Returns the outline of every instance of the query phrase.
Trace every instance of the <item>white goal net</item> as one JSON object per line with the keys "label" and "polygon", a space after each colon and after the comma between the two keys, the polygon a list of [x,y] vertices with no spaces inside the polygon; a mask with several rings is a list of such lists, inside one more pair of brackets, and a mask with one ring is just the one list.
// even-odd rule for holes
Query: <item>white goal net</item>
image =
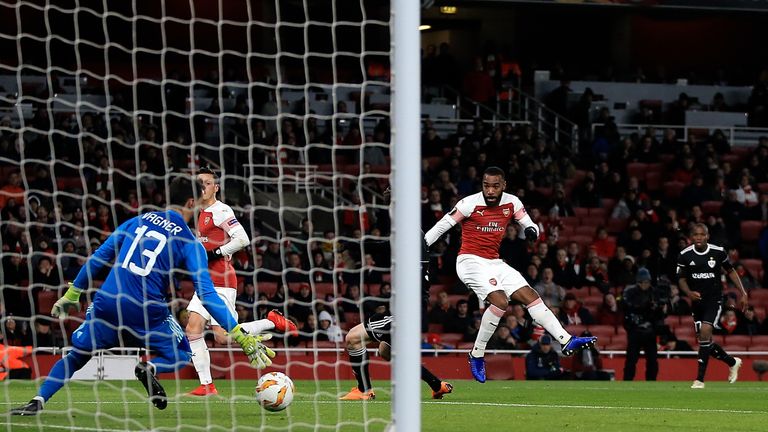
{"label": "white goal net", "polygon": [[[271,370],[287,373],[298,385],[293,405],[280,414],[269,414],[256,404],[253,394],[257,374],[236,345],[220,344],[208,333],[212,374],[220,395],[205,398],[185,396],[199,384],[195,369],[188,365],[175,374],[160,375],[171,402],[165,411],[154,410],[132,371],[143,351],[115,350],[97,356],[45,404],[44,416],[10,418],[7,430],[233,430],[294,428],[298,430],[381,430],[391,421],[390,404],[345,404],[337,400],[355,384],[342,335],[377,310],[389,307],[391,263],[389,202],[384,193],[391,179],[390,3],[373,0],[185,1],[36,1],[0,2],[0,237],[2,261],[0,311],[4,352],[0,401],[4,411],[32,399],[54,363],[67,351],[73,331],[84,321],[85,308],[106,275],[93,274],[79,314],[59,321],[49,313],[90,254],[123,222],[136,215],[166,207],[169,181],[176,174],[193,174],[206,165],[219,175],[219,199],[231,207],[250,238],[250,245],[231,257],[237,276],[237,311],[240,322],[260,319],[275,308],[299,322],[299,336],[276,335],[271,343],[278,355]],[[181,274],[167,299],[172,313],[184,325],[194,288]],[[390,400],[389,365],[372,354],[370,368],[378,400]],[[10,346],[28,349],[16,360]]]}

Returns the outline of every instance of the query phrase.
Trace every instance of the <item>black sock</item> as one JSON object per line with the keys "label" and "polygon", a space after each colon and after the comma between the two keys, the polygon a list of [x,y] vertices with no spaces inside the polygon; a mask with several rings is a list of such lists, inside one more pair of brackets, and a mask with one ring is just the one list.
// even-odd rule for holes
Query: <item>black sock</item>
{"label": "black sock", "polygon": [[712,342],[708,341],[704,342],[700,341],[700,344],[698,354],[698,371],[697,380],[703,382],[706,372],[709,357],[711,352],[711,348]]}
{"label": "black sock", "polygon": [[730,367],[734,366],[736,362],[735,357],[731,356],[718,344],[713,342],[711,345],[711,356],[726,363]]}
{"label": "black sock", "polygon": [[441,387],[441,380],[431,373],[426,367],[422,365],[421,368],[421,379],[428,384],[430,388],[434,391],[439,391]]}
{"label": "black sock", "polygon": [[352,369],[357,381],[358,390],[365,392],[372,388],[369,372],[367,354],[367,349],[364,347],[358,350],[348,352]]}

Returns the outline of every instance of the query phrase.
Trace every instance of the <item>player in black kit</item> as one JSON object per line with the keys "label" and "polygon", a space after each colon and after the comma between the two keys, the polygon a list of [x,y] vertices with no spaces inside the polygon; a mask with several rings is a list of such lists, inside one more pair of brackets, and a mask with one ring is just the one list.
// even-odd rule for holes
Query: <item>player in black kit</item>
{"label": "player in black kit", "polygon": [[709,235],[707,226],[700,223],[692,225],[691,240],[693,244],[680,252],[678,259],[677,271],[680,290],[693,300],[693,317],[699,342],[698,361],[698,375],[690,388],[699,389],[705,387],[704,381],[709,357],[711,356],[726,363],[729,367],[729,382],[734,383],[737,379],[742,362],[740,358],[731,356],[720,346],[712,341],[713,328],[718,327],[722,310],[723,298],[721,277],[723,270],[741,292],[740,305],[742,311],[746,310],[748,299],[747,294],[737,273],[728,260],[728,255],[724,248],[708,243]]}

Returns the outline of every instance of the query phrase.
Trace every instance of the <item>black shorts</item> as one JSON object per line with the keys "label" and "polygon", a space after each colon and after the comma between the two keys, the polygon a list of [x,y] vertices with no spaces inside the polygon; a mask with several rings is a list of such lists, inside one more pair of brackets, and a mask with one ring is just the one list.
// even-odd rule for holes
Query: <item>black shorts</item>
{"label": "black shorts", "polygon": [[393,316],[376,313],[369,317],[366,321],[364,325],[366,332],[370,338],[379,342],[384,342],[391,345],[391,324],[393,320]]}
{"label": "black shorts", "polygon": [[722,312],[722,308],[723,300],[722,296],[705,296],[699,301],[692,303],[692,313],[697,333],[699,332],[702,322],[710,323],[716,328],[720,329],[719,322]]}

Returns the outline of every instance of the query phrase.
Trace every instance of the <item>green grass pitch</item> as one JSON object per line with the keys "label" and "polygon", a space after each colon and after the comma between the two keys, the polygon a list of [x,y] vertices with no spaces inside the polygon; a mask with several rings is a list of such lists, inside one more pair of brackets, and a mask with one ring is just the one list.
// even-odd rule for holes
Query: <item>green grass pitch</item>
{"label": "green grass pitch", "polygon": [[[742,382],[731,385],[721,382],[708,382],[705,390],[691,390],[688,382],[550,382],[496,381],[480,384],[469,381],[454,381],[454,393],[439,401],[432,400],[426,385],[422,384],[422,430],[427,431],[580,431],[765,431],[768,426],[768,385],[760,382]],[[295,400],[286,412],[267,413],[255,403],[252,395],[255,381],[217,381],[220,396],[205,399],[177,396],[195,387],[195,381],[163,382],[172,399],[167,409],[160,412],[147,403],[144,391],[138,382],[69,383],[49,402],[43,414],[37,417],[13,417],[3,414],[1,431],[89,431],[93,430],[114,431],[130,430],[183,431],[202,430],[383,431],[390,419],[391,396],[389,382],[376,382],[377,400],[370,402],[336,402],[337,397],[353,386],[352,382],[298,381]],[[25,403],[35,394],[35,382],[14,381],[0,384],[0,409],[5,413],[9,408]]]}

